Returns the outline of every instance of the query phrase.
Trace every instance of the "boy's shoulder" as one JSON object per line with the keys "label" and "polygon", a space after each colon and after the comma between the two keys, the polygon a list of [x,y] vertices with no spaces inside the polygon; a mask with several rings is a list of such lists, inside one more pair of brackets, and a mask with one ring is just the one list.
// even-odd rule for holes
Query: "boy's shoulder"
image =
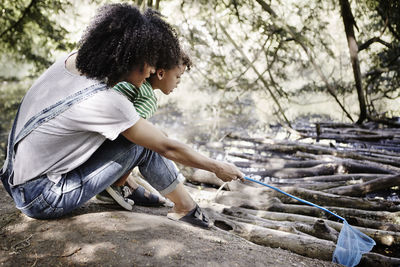
{"label": "boy's shoulder", "polygon": [[151,84],[146,80],[142,84],[138,90],[137,87],[129,82],[125,81],[120,82],[116,84],[113,88],[116,89],[127,89],[136,91],[149,90],[153,90],[153,88]]}
{"label": "boy's shoulder", "polygon": [[129,82],[125,81],[123,81],[118,83],[112,88],[117,89],[121,88],[132,89],[130,90],[134,89],[137,90],[135,86]]}
{"label": "boy's shoulder", "polygon": [[141,87],[140,86],[140,90],[149,90],[153,91],[153,88],[149,81],[145,80]]}

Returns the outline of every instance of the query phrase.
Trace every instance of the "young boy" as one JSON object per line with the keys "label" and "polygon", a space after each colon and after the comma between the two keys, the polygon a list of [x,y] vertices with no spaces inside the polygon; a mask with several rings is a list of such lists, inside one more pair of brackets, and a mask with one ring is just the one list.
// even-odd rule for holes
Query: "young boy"
{"label": "young boy", "polygon": [[192,63],[188,55],[182,52],[179,64],[169,69],[163,68],[157,68],[154,74],[152,74],[138,90],[135,86],[128,82],[120,82],[112,88],[124,94],[133,104],[136,110],[142,118],[149,119],[154,114],[157,109],[157,99],[154,93],[154,90],[159,89],[166,95],[170,94],[177,86],[179,84],[181,75],[187,70],[190,70]]}
{"label": "young boy", "polygon": [[[156,69],[155,73],[151,74],[149,78],[138,88],[128,82],[121,82],[114,86],[113,88],[121,93],[131,101],[139,115],[144,119],[148,119],[153,116],[158,107],[157,104],[157,99],[153,91],[159,89],[166,95],[170,94],[179,84],[181,75],[187,70],[190,70],[192,63],[189,57],[186,53],[182,52],[178,64],[170,68],[160,67]],[[100,200],[109,202],[112,201],[113,190],[120,190],[126,199],[127,206],[135,204],[145,206],[159,206],[165,204],[165,199],[161,198],[161,199],[155,194],[146,191],[143,187],[139,185],[131,179],[128,179],[128,183],[131,188],[115,183],[120,187],[111,187],[96,196]],[[128,174],[120,180],[124,180]]]}

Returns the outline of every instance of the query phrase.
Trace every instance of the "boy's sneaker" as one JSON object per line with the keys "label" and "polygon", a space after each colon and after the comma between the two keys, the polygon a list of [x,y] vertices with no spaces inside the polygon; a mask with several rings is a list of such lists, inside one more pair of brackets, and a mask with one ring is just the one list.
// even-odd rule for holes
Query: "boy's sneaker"
{"label": "boy's sneaker", "polygon": [[111,196],[105,189],[104,191],[103,191],[96,195],[96,199],[100,200],[101,201],[111,203],[115,203],[115,201]]}
{"label": "boy's sneaker", "polygon": [[130,211],[133,209],[134,201],[125,197],[127,195],[129,195],[129,192],[123,192],[126,190],[125,187],[126,186],[119,186],[111,185],[110,187],[106,188],[106,191],[111,197],[113,199],[121,206],[127,210],[131,210]]}

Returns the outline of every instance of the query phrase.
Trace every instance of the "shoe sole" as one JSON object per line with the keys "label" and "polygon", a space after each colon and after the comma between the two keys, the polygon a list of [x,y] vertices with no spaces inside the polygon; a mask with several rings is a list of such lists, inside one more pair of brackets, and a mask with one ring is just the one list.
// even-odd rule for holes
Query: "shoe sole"
{"label": "shoe sole", "polygon": [[125,209],[131,211],[132,211],[133,207],[133,206],[126,202],[124,198],[123,198],[118,194],[110,187],[109,187],[105,189],[115,201],[121,206]]}
{"label": "shoe sole", "polygon": [[113,198],[109,197],[102,196],[100,195],[96,195],[96,199],[101,201],[104,202],[111,203],[115,203],[115,200]]}
{"label": "shoe sole", "polygon": [[167,218],[173,221],[178,222],[182,222],[186,224],[188,224],[195,227],[199,227],[203,229],[211,229],[213,227],[213,223],[210,222],[206,225],[202,224],[202,225],[191,222],[190,221],[182,220],[183,217],[186,217],[184,216],[179,216],[178,214],[174,213],[168,213],[167,216]]}

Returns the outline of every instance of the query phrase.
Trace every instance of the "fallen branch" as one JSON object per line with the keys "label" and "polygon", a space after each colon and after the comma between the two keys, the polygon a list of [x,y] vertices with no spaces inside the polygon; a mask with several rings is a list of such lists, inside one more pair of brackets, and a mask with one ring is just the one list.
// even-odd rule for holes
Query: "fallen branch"
{"label": "fallen branch", "polygon": [[377,178],[376,179],[359,184],[344,186],[339,187],[325,190],[323,191],[325,192],[333,194],[351,196],[363,196],[371,192],[376,192],[376,191],[400,185],[400,175],[393,175],[393,176]]}

